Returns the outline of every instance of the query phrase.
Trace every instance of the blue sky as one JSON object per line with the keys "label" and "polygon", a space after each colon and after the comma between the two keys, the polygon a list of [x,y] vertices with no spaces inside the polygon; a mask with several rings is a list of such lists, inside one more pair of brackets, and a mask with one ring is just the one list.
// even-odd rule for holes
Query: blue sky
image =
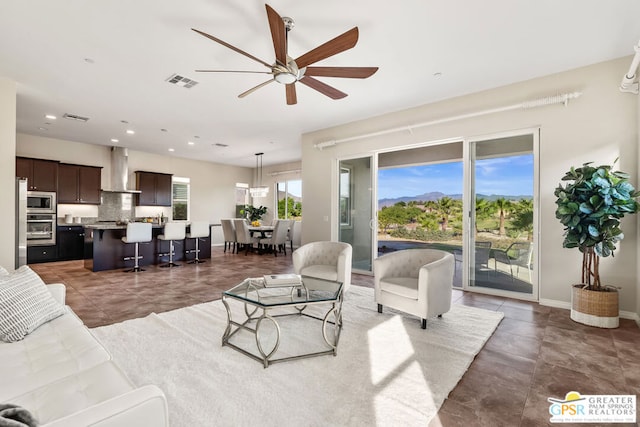
{"label": "blue sky", "polygon": [[[439,191],[446,194],[461,194],[463,185],[463,162],[453,162],[440,164],[389,169],[380,170],[378,174],[378,199],[418,195],[431,192]],[[529,154],[519,156],[501,157],[476,161],[476,193],[486,194],[513,195],[533,195],[533,156]]]}

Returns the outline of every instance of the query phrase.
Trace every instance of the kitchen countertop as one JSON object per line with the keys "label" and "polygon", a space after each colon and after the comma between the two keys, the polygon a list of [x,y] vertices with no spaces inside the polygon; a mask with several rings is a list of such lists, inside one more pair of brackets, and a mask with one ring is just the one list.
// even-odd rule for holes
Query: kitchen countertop
{"label": "kitchen countertop", "polygon": [[[114,222],[106,222],[84,223],[67,223],[62,220],[57,222],[57,226],[70,227],[82,227],[90,229],[103,230],[109,230],[126,229],[126,225],[118,225]],[[160,225],[156,223],[152,223],[152,228],[163,228],[164,224]],[[221,223],[211,223],[210,226],[221,226]],[[187,222],[187,227],[189,224]]]}
{"label": "kitchen countertop", "polygon": [[[127,225],[123,224],[124,225],[120,225],[113,223],[95,223],[91,224],[83,224],[84,228],[88,229],[105,230],[116,230],[121,229],[123,230],[127,228]],[[152,223],[152,228],[163,228],[164,225],[161,225],[156,223]]]}

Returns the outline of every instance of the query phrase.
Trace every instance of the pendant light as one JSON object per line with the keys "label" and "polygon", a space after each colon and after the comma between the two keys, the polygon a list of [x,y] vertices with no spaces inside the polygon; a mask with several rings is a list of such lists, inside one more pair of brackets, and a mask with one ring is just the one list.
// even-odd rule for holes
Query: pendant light
{"label": "pendant light", "polygon": [[264,197],[268,196],[269,188],[266,186],[262,186],[262,157],[264,153],[256,153],[256,171],[257,179],[256,177],[257,186],[249,189],[251,197],[255,198]]}

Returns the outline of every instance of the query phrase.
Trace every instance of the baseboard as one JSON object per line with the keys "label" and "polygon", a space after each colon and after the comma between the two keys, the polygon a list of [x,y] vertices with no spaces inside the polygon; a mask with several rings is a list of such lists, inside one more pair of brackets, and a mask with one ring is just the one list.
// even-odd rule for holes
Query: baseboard
{"label": "baseboard", "polygon": [[[540,299],[539,302],[540,305],[571,310],[571,302],[547,299]],[[619,311],[619,318],[634,320],[640,327],[640,317],[637,313],[628,311]]]}

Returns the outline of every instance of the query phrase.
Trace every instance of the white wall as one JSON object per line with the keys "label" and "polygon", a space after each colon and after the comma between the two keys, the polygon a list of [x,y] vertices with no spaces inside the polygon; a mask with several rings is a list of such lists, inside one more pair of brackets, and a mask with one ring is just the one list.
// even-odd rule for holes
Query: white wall
{"label": "white wall", "polygon": [[15,156],[16,138],[15,134],[16,124],[16,83],[0,77],[0,184],[3,205],[6,208],[1,210],[0,219],[3,225],[0,229],[0,265],[9,270],[13,269],[15,265],[15,208]]}
{"label": "white wall", "polygon": [[[335,183],[335,164],[337,158],[425,142],[490,134],[539,126],[541,130],[540,147],[540,299],[570,302],[570,284],[578,282],[581,258],[578,250],[562,249],[563,227],[555,217],[555,199],[553,191],[568,168],[589,161],[609,163],[620,155],[619,168],[638,177],[638,107],[636,97],[618,91],[620,79],[628,69],[630,58],[622,58],[570,71],[368,119],[303,135],[302,158],[304,203],[303,242],[331,239],[335,219],[332,215],[332,194],[331,182]],[[615,257],[606,259],[600,264],[604,283],[621,287],[621,310],[638,312],[638,284],[635,265],[638,258],[637,220],[628,217],[622,226],[627,238],[621,243]],[[566,106],[556,105],[532,109],[511,111],[385,135],[360,139],[320,150],[313,147],[315,143],[371,133],[377,131],[514,104],[566,92],[581,91],[583,96]],[[323,221],[323,216],[329,216],[329,222]]]}

